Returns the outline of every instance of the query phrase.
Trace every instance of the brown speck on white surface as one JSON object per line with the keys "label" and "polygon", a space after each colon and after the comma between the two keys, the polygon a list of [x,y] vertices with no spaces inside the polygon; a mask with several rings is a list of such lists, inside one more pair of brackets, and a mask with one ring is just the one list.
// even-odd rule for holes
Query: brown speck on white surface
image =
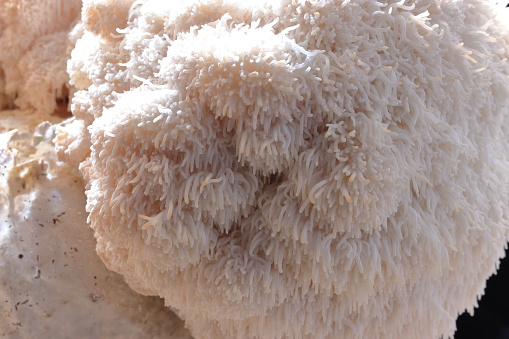
{"label": "brown speck on white surface", "polygon": [[[0,338],[16,339],[37,338],[44,332],[44,337],[57,339],[78,338],[132,338],[160,338],[191,339],[190,335],[179,318],[159,298],[142,296],[132,291],[119,275],[106,269],[96,252],[93,232],[86,223],[84,187],[82,181],[73,176],[67,166],[57,163],[52,146],[41,140],[35,148],[28,147],[31,142],[30,129],[34,130],[34,125],[26,122],[47,119],[54,122],[59,121],[52,116],[42,116],[25,112],[19,116],[18,111],[1,111],[0,116],[1,126],[6,129],[16,127],[18,132],[1,131],[0,137]],[[49,165],[44,172],[38,165],[43,162]],[[14,134],[24,136],[13,140]],[[22,158],[24,163],[16,165]]]}

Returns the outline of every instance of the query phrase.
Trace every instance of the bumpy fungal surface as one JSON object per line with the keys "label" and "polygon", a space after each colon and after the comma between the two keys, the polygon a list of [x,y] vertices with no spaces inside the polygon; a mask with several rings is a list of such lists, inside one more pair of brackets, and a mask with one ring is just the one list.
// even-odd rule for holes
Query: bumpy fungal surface
{"label": "bumpy fungal surface", "polygon": [[245,1],[221,0],[166,1],[93,1],[83,2],[81,33],[68,66],[71,83],[79,89],[72,102],[75,121],[60,129],[56,141],[60,159],[77,164],[87,184],[87,212],[97,240],[97,252],[109,268],[122,274],[131,287],[142,294],[158,295],[182,317],[196,338],[435,338],[454,335],[456,315],[466,309],[472,311],[488,277],[494,272],[509,235],[508,143],[509,83],[509,33],[486,0],[397,2],[312,0]]}
{"label": "bumpy fungal surface", "polygon": [[65,71],[65,66],[75,39],[69,39],[68,34],[79,18],[82,0],[1,0],[0,6],[0,109],[15,106],[22,109],[28,109],[47,114],[57,110],[57,100],[65,101],[69,92],[68,77]]}

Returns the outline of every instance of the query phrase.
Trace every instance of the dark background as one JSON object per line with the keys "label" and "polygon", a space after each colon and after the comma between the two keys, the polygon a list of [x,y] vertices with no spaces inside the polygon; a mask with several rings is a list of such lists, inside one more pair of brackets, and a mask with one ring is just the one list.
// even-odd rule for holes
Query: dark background
{"label": "dark background", "polygon": [[479,307],[475,309],[473,317],[466,313],[462,314],[457,321],[457,331],[455,335],[455,339],[509,339],[509,265],[508,250],[506,250],[506,258],[502,260],[497,274],[488,280],[485,294],[479,302]]}
{"label": "dark background", "polygon": [[[509,257],[508,259],[509,251],[506,249],[506,258],[501,261],[501,265],[497,275],[493,276],[488,280],[485,294],[479,302],[479,307],[475,309],[473,317],[465,312],[457,319],[457,330],[455,335],[455,339],[509,339]],[[506,7],[509,7],[508,3]]]}

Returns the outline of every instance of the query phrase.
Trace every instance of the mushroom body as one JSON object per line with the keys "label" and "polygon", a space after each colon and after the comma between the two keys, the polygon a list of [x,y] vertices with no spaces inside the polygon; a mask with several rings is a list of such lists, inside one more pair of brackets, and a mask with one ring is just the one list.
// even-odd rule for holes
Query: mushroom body
{"label": "mushroom body", "polygon": [[102,1],[101,11],[83,10],[84,31],[67,66],[71,81],[78,89],[71,105],[76,121],[59,130],[57,140],[61,159],[78,165],[87,185],[87,212],[97,240],[97,252],[109,268],[122,274],[131,287],[142,294],[159,295],[182,317],[196,338],[434,338],[454,335],[456,315],[466,309],[472,311],[488,277],[494,273],[509,235],[508,143],[509,91],[509,33],[487,1],[416,1],[410,5],[400,2],[311,0],[241,1],[226,0],[152,1]]}

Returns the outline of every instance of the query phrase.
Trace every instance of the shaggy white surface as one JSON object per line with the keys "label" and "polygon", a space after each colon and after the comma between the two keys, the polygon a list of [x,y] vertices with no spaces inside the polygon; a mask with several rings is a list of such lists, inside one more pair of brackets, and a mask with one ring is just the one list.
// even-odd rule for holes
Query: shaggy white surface
{"label": "shaggy white surface", "polygon": [[27,110],[34,110],[40,113],[51,113],[57,109],[57,103],[56,99],[64,101],[67,97],[69,88],[65,65],[75,41],[68,38],[69,31],[76,23],[80,16],[82,0],[46,0],[42,1],[26,0],[1,0],[0,5],[0,58],[0,109],[7,107],[16,107]]}
{"label": "shaggy white surface", "polygon": [[508,238],[508,172],[509,42],[508,29],[497,19],[489,2],[447,0],[381,3],[369,0],[189,1],[93,1],[84,1],[81,34],[68,66],[71,82],[79,89],[73,100],[74,122],[61,129],[56,140],[59,158],[79,166],[87,185],[87,211],[97,239],[97,251],[109,268],[124,275],[130,286],[141,293],[160,296],[182,316],[196,338],[433,338],[453,336],[456,316],[465,309],[472,311],[488,277],[493,274]]}

